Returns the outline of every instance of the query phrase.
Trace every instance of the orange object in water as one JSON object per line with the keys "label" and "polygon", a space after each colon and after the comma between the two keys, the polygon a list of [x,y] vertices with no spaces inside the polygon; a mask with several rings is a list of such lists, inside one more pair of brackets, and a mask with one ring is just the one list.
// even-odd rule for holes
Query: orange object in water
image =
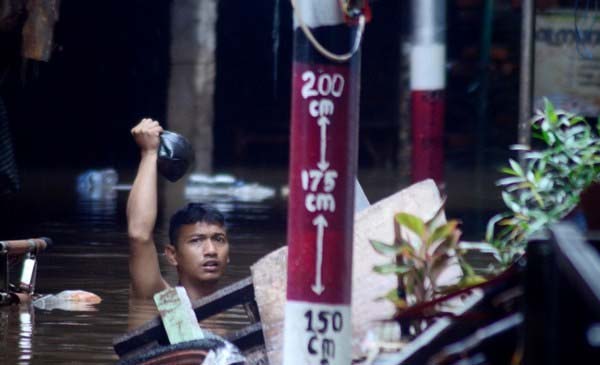
{"label": "orange object in water", "polygon": [[81,290],[65,290],[55,295],[56,299],[67,301],[84,303],[91,304],[97,304],[101,303],[102,299],[97,295],[93,293]]}

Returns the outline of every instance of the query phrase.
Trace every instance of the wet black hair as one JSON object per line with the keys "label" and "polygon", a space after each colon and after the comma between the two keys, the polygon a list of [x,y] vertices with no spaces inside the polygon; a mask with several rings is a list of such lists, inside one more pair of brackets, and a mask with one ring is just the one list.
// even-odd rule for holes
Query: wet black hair
{"label": "wet black hair", "polygon": [[200,222],[219,226],[225,228],[225,219],[221,212],[209,205],[205,205],[198,203],[190,203],[179,210],[170,218],[169,237],[171,244],[176,245],[180,227],[183,225],[194,224]]}

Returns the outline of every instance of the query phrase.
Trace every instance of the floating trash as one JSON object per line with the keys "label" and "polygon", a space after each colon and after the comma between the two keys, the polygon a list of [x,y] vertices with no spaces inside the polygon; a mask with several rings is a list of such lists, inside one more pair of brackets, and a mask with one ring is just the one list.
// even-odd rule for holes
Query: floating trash
{"label": "floating trash", "polygon": [[78,177],[78,186],[83,188],[84,187],[88,188],[95,187],[112,187],[116,185],[118,181],[118,174],[115,169],[110,168],[105,169],[95,170],[88,170],[82,173]]}
{"label": "floating trash", "polygon": [[116,198],[117,191],[126,191],[131,190],[132,184],[119,184],[119,177],[117,171],[112,168],[108,168],[104,169],[93,169],[87,170],[78,175],[76,181],[76,188],[79,196],[89,200],[108,200]]}
{"label": "floating trash", "polygon": [[98,310],[93,305],[101,303],[102,299],[97,295],[93,293],[81,290],[66,290],[54,295],[45,295],[33,301],[33,305],[37,308],[45,310],[51,310],[58,309],[68,311],[94,311]]}
{"label": "floating trash", "polygon": [[237,179],[231,175],[224,174],[210,175],[195,173],[189,176],[185,189],[185,197],[192,200],[200,198],[222,198],[246,202],[258,202],[275,197],[275,189],[255,183],[247,183],[242,180]]}
{"label": "floating trash", "polygon": [[77,192],[84,198],[92,200],[104,200],[116,198],[117,193],[115,188],[118,182],[118,173],[113,168],[106,168],[108,169],[92,170],[87,170],[78,175],[76,184]]}

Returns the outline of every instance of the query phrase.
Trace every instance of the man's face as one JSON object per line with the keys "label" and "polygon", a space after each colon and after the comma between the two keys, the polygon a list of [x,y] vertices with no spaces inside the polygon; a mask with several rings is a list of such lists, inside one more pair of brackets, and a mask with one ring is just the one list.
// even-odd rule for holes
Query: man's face
{"label": "man's face", "polygon": [[223,275],[228,261],[229,253],[229,245],[227,236],[224,228],[218,225],[210,224],[203,222],[198,222],[193,224],[183,225],[179,228],[178,240],[175,254],[180,276],[195,280],[212,282],[216,281]]}

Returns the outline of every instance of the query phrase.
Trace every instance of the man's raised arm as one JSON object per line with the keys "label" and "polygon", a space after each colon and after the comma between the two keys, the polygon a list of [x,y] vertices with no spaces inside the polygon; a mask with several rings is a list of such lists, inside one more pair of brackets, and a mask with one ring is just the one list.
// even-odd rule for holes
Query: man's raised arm
{"label": "man's raised arm", "polygon": [[168,287],[160,272],[157,252],[153,238],[153,234],[157,213],[157,163],[159,143],[159,135],[163,131],[158,122],[148,119],[144,119],[130,131],[141,151],[141,159],[136,177],[133,184],[127,203],[127,213],[128,233],[130,249],[129,262],[131,281],[131,297],[139,299],[149,299],[156,293]]}

